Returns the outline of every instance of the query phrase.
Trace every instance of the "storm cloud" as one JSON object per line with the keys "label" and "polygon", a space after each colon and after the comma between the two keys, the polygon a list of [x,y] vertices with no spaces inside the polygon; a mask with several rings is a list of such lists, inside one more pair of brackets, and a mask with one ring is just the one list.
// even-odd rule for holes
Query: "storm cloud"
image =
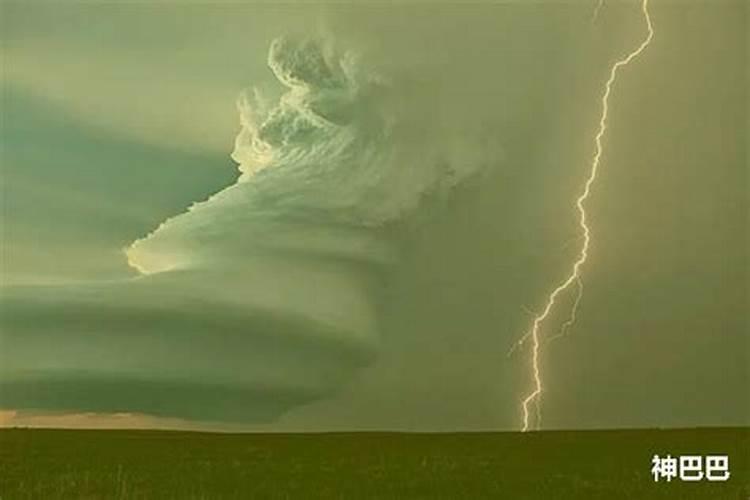
{"label": "storm cloud", "polygon": [[402,114],[390,100],[392,82],[364,66],[356,52],[336,50],[330,40],[307,38],[279,38],[270,45],[268,65],[284,89],[274,106],[256,89],[240,97],[241,129],[232,155],[241,173],[235,183],[164,222],[124,250],[128,262],[140,275],[134,278],[87,284],[6,287],[3,291],[3,347],[13,354],[1,367],[2,404],[8,408],[68,411],[127,412],[207,420],[272,421],[291,407],[331,394],[377,355],[379,336],[375,294],[391,263],[397,258],[398,245],[388,234],[387,227],[414,212],[424,197],[445,194],[484,166],[475,157],[451,164],[447,148],[432,147],[421,160],[400,141]]}
{"label": "storm cloud", "polygon": [[[593,22],[594,1],[571,2],[279,4],[170,4],[12,3],[3,6],[2,224],[0,310],[0,409],[0,425],[127,425],[274,430],[441,430],[516,429],[519,424],[518,398],[530,385],[526,351],[506,355],[571,261],[579,235],[572,203],[590,162],[603,84],[612,64],[643,37],[643,21],[635,2],[606,2]],[[601,175],[589,204],[593,241],[576,328],[564,340],[545,345],[545,426],[552,428],[747,425],[747,371],[746,14],[742,1],[651,2],[656,38],[638,65],[622,75],[612,97]],[[566,318],[550,318],[549,336]]]}

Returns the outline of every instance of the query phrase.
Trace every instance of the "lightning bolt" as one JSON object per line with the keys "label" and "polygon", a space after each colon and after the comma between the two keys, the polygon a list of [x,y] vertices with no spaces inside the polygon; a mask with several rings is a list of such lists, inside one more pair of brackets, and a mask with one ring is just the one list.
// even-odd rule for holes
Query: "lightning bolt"
{"label": "lightning bolt", "polygon": [[576,280],[576,284],[577,294],[572,307],[569,318],[563,324],[558,334],[548,338],[547,341],[548,343],[563,337],[569,333],[570,329],[575,322],[579,305],[583,295],[583,283],[580,276]]}
{"label": "lightning bolt", "polygon": [[529,431],[530,405],[535,405],[537,416],[537,429],[540,425],[540,409],[543,386],[539,359],[541,346],[540,330],[556,304],[558,297],[577,283],[579,292],[572,309],[571,315],[558,336],[563,335],[575,320],[576,313],[583,291],[581,276],[581,270],[588,257],[591,235],[590,229],[587,223],[587,213],[584,205],[590,194],[593,185],[596,180],[603,150],[602,142],[607,128],[610,95],[620,69],[626,66],[643,52],[652,40],[654,32],[648,8],[648,0],[642,0],[641,9],[647,28],[647,34],[638,46],[611,66],[601,99],[601,112],[598,129],[594,139],[595,151],[583,190],[577,198],[575,204],[578,214],[578,221],[583,241],[577,258],[574,262],[568,275],[548,296],[545,306],[541,312],[535,316],[531,329],[512,347],[511,352],[530,338],[532,343],[531,370],[533,381],[533,389],[521,399],[522,419],[522,431]]}

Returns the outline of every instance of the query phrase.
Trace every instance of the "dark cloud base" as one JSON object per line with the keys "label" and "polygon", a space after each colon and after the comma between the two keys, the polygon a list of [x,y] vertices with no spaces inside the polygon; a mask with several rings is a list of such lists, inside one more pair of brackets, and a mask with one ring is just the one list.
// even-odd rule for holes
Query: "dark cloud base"
{"label": "dark cloud base", "polygon": [[178,417],[191,420],[233,422],[251,422],[261,423],[273,421],[290,408],[320,398],[322,394],[304,390],[270,388],[265,389],[185,381],[162,381],[107,378],[95,373],[64,374],[60,375],[53,372],[29,375],[23,380],[3,380],[0,384],[1,403],[4,408],[18,408],[43,412],[92,412],[113,413],[136,412],[163,417]]}
{"label": "dark cloud base", "polygon": [[366,339],[356,339],[335,325],[291,311],[260,308],[251,301],[230,303],[199,283],[218,281],[195,272],[183,272],[94,285],[3,288],[0,370],[0,408],[49,411],[133,412],[200,420],[261,422],[274,419],[291,408],[328,395],[351,378],[351,373],[372,361],[374,348]]}

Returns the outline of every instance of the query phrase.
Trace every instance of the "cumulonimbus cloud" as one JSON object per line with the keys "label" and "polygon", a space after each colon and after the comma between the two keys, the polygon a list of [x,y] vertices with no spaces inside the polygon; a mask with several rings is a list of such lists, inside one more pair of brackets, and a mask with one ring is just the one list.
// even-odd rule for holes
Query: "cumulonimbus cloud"
{"label": "cumulonimbus cloud", "polygon": [[244,421],[269,421],[290,408],[330,394],[377,355],[379,332],[373,290],[398,251],[383,229],[413,211],[426,194],[448,190],[479,169],[482,164],[469,157],[460,162],[408,150],[403,123],[414,123],[390,99],[394,83],[366,67],[354,52],[339,52],[326,40],[280,38],[271,45],[268,64],[285,89],[276,106],[271,107],[258,92],[240,99],[241,127],[233,154],[242,173],[234,184],[161,224],[158,228],[126,249],[127,260],[141,275],[132,279],[104,283],[4,288],[2,297],[4,362],[0,368],[0,407],[19,409],[141,413],[185,418]]}

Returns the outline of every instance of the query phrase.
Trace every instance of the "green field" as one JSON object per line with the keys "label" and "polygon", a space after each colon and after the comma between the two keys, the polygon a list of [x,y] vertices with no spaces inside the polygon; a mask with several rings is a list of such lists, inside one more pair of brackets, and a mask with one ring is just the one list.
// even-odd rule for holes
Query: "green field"
{"label": "green field", "polygon": [[[598,431],[560,431],[529,433],[411,434],[383,433],[289,434],[224,434],[154,431],[90,431],[23,429],[0,429],[0,497],[4,500],[19,498],[145,498],[356,499],[480,499],[484,498],[535,499],[590,498],[596,499],[661,498],[748,499],[750,494],[750,428],[734,429]],[[726,483],[653,482],[650,472],[651,456],[671,454],[729,454],[732,478]]]}

